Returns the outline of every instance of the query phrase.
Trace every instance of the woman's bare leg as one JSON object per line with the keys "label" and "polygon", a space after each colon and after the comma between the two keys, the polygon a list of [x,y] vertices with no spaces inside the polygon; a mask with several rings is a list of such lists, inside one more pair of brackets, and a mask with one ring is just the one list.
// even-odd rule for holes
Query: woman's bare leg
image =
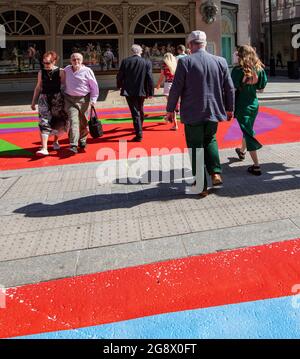
{"label": "woman's bare leg", "polygon": [[240,149],[241,149],[241,152],[245,153],[246,151],[246,142],[244,136],[242,140],[242,145]]}
{"label": "woman's bare leg", "polygon": [[49,135],[47,134],[41,134],[42,145],[42,149],[47,150],[48,144]]}
{"label": "woman's bare leg", "polygon": [[258,156],[257,155],[257,151],[249,151],[251,157],[255,166],[259,166]]}
{"label": "woman's bare leg", "polygon": [[54,135],[54,143],[57,143],[58,144],[59,137],[56,135]]}

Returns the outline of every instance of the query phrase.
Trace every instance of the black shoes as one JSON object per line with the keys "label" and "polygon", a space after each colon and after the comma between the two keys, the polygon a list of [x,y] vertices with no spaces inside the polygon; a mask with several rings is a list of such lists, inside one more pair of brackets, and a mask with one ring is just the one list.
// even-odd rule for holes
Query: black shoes
{"label": "black shoes", "polygon": [[136,136],[132,139],[132,142],[142,142],[142,137]]}
{"label": "black shoes", "polygon": [[256,176],[260,176],[262,174],[260,166],[258,166],[252,165],[252,166],[248,168],[248,172]]}
{"label": "black shoes", "polygon": [[86,149],[87,145],[87,143],[85,142],[80,142],[79,144],[79,148],[82,149]]}
{"label": "black shoes", "polygon": [[241,161],[245,159],[245,154],[246,156],[245,152],[242,152],[240,148],[235,148],[235,152],[236,152],[238,156]]}
{"label": "black shoes", "polygon": [[78,152],[77,146],[72,146],[69,148],[69,152],[70,150],[73,154],[77,154]]}

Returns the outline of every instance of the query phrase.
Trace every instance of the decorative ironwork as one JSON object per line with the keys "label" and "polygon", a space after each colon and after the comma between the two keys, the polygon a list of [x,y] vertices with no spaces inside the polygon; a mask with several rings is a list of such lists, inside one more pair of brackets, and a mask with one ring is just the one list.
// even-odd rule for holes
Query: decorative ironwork
{"label": "decorative ironwork", "polygon": [[68,35],[87,35],[110,34],[118,34],[117,28],[114,22],[111,18],[104,14],[98,11],[86,10],[88,11],[83,11],[76,14],[69,19],[66,24],[64,28],[63,34]]}
{"label": "decorative ironwork", "polygon": [[173,14],[166,11],[162,11],[153,11],[141,17],[136,26],[134,33],[137,34],[160,34],[181,33],[185,32],[182,22]]}
{"label": "decorative ironwork", "polygon": [[11,10],[1,13],[0,14],[0,21],[4,26],[6,30],[6,34],[9,36],[40,35],[44,35],[45,31],[43,26],[37,18],[31,14],[24,11],[16,10]]}

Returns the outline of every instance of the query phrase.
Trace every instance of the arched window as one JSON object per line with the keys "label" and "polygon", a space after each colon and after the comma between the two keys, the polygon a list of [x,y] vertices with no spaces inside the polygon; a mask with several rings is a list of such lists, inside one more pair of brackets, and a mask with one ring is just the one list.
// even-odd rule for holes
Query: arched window
{"label": "arched window", "polygon": [[174,15],[166,11],[153,11],[141,17],[136,26],[134,33],[137,34],[176,34],[181,33],[181,34],[185,33],[184,27],[181,21]]}
{"label": "arched window", "polygon": [[42,56],[45,51],[45,42],[46,34],[44,26],[37,17],[24,10],[10,10],[0,13],[0,23],[4,26],[6,33],[6,48],[0,52],[0,73],[36,72],[42,67]]}
{"label": "arched window", "polygon": [[65,22],[63,29],[63,64],[65,65],[69,64],[70,55],[74,52],[79,52],[83,55],[84,63],[85,65],[90,66],[96,71],[107,71],[116,69],[118,66],[119,35],[117,26],[112,18],[108,15],[96,10],[88,10],[84,11],[81,11],[73,15]]}
{"label": "arched window", "polygon": [[39,20],[34,16],[26,12],[17,10],[10,10],[12,11],[7,11],[3,13],[0,13],[0,21],[4,26],[6,30],[6,36],[16,36],[39,35],[46,35],[43,27]]}
{"label": "arched window", "polygon": [[64,28],[63,34],[68,35],[88,35],[111,34],[118,34],[117,28],[113,20],[108,16],[98,11],[94,11],[90,10],[91,11],[83,11],[71,17],[67,22]]}

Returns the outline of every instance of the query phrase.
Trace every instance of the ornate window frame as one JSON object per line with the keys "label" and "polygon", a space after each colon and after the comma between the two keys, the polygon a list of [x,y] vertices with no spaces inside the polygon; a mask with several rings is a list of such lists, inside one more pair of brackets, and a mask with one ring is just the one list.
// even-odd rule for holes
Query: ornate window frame
{"label": "ornate window frame", "polygon": [[[64,41],[73,40],[82,41],[86,41],[88,40],[92,43],[103,41],[109,42],[109,40],[113,41],[117,41],[119,51],[118,54],[119,61],[122,53],[122,37],[123,35],[122,26],[120,22],[116,16],[107,10],[97,6],[88,8],[84,7],[77,7],[70,11],[63,17],[58,26],[57,35],[60,41],[61,65],[65,65],[67,64],[66,59],[63,58],[64,48]],[[110,18],[116,27],[118,33],[95,34],[88,34],[88,30],[86,34],[84,32],[82,35],[78,34],[65,34],[64,31],[65,27],[70,19],[74,16],[86,11],[97,12],[101,13],[106,16]],[[62,63],[65,59],[65,64]],[[99,71],[96,69],[97,73]]]}
{"label": "ornate window frame", "polygon": [[[149,7],[151,8],[147,8],[139,13],[135,17],[130,25],[129,32],[129,34],[135,37],[135,38],[142,37],[149,37],[149,38],[153,37],[157,38],[166,37],[172,38],[171,37],[185,36],[190,32],[189,25],[184,17],[174,9],[170,7]],[[134,32],[136,27],[137,26],[139,21],[146,15],[150,13],[157,11],[162,11],[167,12],[174,16],[178,18],[183,26],[185,33],[172,33],[174,34],[166,33],[158,33],[146,34],[136,33]]]}
{"label": "ornate window frame", "polygon": [[[1,76],[15,76],[16,74],[23,74],[26,76],[35,72],[40,68],[40,59],[33,57],[30,60],[26,55],[24,45],[28,46],[35,43],[41,45],[36,49],[44,51],[47,47],[47,42],[50,37],[50,30],[46,20],[42,16],[42,15],[33,9],[23,6],[17,8],[11,7],[1,7],[0,12],[1,16],[0,18],[2,22],[5,18],[3,15],[7,12],[14,11],[14,16],[13,23],[17,23],[16,14],[18,12],[22,12],[26,14],[20,29],[25,29],[26,23],[30,18],[31,15],[33,17],[39,22],[33,27],[41,25],[43,29],[43,34],[32,34],[23,31],[19,34],[10,26],[11,33],[6,33],[6,53],[2,59],[5,63],[4,67],[5,71],[1,72]],[[19,44],[23,42],[23,46]],[[9,47],[13,45],[13,49]]]}

